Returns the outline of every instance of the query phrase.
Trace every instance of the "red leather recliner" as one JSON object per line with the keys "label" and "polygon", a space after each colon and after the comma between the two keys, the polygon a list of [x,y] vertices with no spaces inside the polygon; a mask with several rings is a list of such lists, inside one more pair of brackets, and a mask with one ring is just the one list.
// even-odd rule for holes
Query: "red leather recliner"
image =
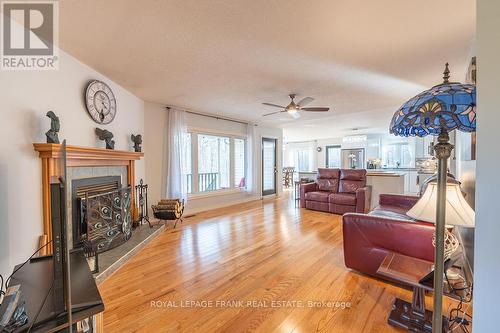
{"label": "red leather recliner", "polygon": [[343,240],[345,265],[349,268],[374,276],[385,279],[383,276],[379,276],[376,272],[388,252],[393,252],[434,262],[434,249],[432,242],[435,226],[430,223],[413,220],[404,214],[420,199],[416,196],[381,194],[379,201],[379,206],[368,214],[359,214],[351,213],[343,215]]}
{"label": "red leather recliner", "polygon": [[319,168],[316,183],[302,184],[300,197],[301,207],[310,209],[339,214],[343,214],[349,212],[354,212],[363,213],[369,211],[371,196],[371,187],[366,185],[366,170],[361,169],[357,170],[349,169],[337,169]]}

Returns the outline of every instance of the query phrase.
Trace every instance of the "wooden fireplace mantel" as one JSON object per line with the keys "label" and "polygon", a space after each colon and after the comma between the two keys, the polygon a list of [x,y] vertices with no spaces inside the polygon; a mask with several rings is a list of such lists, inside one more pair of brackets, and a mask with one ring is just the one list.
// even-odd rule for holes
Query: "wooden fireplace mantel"
{"label": "wooden fireplace mantel", "polygon": [[[123,151],[89,147],[74,146],[68,145],[66,148],[66,163],[67,167],[83,167],[106,166],[127,166],[127,185],[132,187],[132,212],[134,212],[135,206],[134,200],[135,180],[135,162],[145,155],[141,152]],[[34,150],[38,152],[42,162],[42,192],[43,214],[43,222],[44,236],[48,241],[52,240],[50,201],[51,196],[50,191],[50,183],[51,177],[57,177],[61,176],[61,161],[62,153],[60,144],[42,143],[33,143]],[[52,250],[52,246],[48,246],[49,254]]]}

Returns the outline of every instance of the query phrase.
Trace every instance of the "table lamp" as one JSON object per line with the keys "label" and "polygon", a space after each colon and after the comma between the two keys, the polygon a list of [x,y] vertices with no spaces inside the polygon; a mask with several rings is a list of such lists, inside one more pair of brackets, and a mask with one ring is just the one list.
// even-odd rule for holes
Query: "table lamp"
{"label": "table lamp", "polygon": [[435,86],[415,96],[405,103],[395,112],[390,125],[390,133],[400,136],[416,136],[423,137],[429,135],[437,136],[438,143],[434,146],[435,154],[438,160],[438,175],[437,180],[435,218],[436,229],[435,234],[435,261],[433,319],[432,323],[433,333],[441,333],[442,323],[442,306],[444,262],[445,229],[447,206],[447,161],[453,149],[453,145],[449,143],[449,131],[457,129],[467,132],[474,132],[476,128],[476,89],[474,85],[449,82],[450,74],[448,62],[444,69],[443,83]]}
{"label": "table lamp", "polygon": [[[446,183],[446,208],[444,246],[444,260],[449,259],[459,247],[459,241],[448,229],[454,226],[474,227],[475,223],[475,213],[466,201],[461,191],[459,184],[451,183]],[[406,214],[415,219],[436,224],[436,216],[438,196],[437,185],[436,181],[428,184],[425,192],[419,200]],[[434,235],[433,245],[436,246],[436,239]]]}

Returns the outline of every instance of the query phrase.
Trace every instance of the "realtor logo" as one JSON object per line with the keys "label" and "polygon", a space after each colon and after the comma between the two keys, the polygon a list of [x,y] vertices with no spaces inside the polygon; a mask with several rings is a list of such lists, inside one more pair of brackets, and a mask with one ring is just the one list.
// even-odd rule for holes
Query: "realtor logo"
{"label": "realtor logo", "polygon": [[57,1],[1,1],[2,12],[1,33],[1,64],[0,68],[4,70],[58,70],[58,5]]}

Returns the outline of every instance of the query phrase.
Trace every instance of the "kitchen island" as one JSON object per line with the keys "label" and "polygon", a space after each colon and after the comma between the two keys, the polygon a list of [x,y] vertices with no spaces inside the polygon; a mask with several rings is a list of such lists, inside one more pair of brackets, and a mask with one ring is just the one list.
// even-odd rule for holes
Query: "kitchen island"
{"label": "kitchen island", "polygon": [[402,171],[397,172],[391,171],[367,170],[367,185],[370,185],[372,188],[372,193],[370,210],[377,206],[379,202],[379,198],[380,194],[405,194],[405,181],[406,173]]}

